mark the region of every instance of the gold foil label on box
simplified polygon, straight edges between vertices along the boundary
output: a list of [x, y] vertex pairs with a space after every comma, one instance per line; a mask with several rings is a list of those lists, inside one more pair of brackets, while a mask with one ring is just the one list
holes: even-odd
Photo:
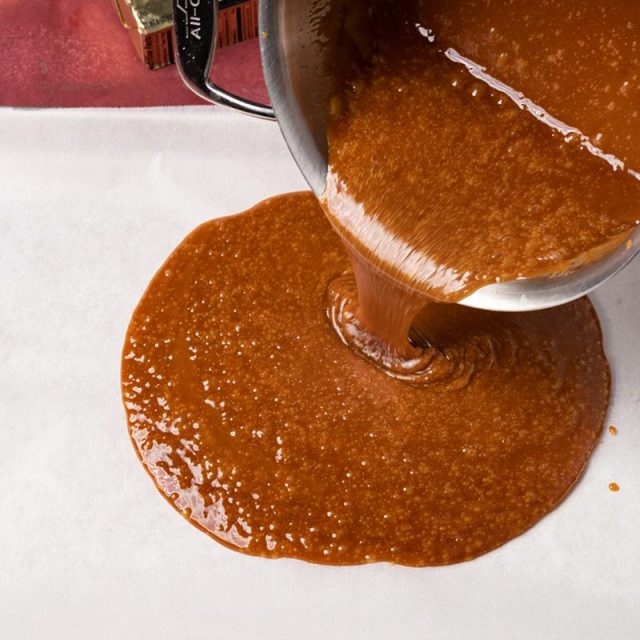
[[[173, 24], [172, 0], [112, 0], [123, 24], [128, 30], [132, 41], [140, 57], [151, 70], [174, 63], [171, 32]], [[217, 47], [223, 47], [258, 36], [257, 16], [259, 0], [219, 0]]]

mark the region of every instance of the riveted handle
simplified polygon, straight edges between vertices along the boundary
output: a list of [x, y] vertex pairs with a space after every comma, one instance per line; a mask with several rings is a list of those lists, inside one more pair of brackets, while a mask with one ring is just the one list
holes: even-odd
[[174, 37], [177, 66], [180, 74], [186, 85], [195, 93], [206, 100], [224, 106], [229, 107], [250, 115], [266, 119], [275, 119], [273, 109], [269, 106], [254, 102], [228, 92], [211, 82], [209, 78], [215, 52], [217, 34], [218, 0], [173, 0], [174, 26]]

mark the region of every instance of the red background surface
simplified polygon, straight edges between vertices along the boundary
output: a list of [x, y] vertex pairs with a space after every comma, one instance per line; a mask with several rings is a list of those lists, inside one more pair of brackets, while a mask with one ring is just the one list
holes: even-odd
[[[0, 105], [39, 107], [146, 106], [200, 104], [201, 100], [184, 87], [174, 66], [152, 71], [147, 69], [139, 58], [110, 0], [0, 0], [0, 25], [2, 29], [0, 61]], [[221, 86], [256, 100], [268, 101], [262, 77], [257, 39], [219, 50], [214, 64], [214, 78]]]

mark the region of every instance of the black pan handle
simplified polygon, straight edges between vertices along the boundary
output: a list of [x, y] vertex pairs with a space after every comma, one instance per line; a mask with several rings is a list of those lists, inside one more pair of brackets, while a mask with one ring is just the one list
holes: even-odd
[[209, 77], [214, 58], [217, 36], [218, 0], [173, 0], [174, 26], [174, 37], [176, 60], [179, 72], [186, 85], [196, 94], [208, 101], [240, 111], [249, 115], [272, 120], [276, 119], [272, 107], [242, 98], [224, 90], [210, 81]]

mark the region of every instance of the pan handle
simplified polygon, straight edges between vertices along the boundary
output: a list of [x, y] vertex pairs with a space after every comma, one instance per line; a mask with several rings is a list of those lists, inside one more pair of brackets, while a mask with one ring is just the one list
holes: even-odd
[[210, 102], [235, 109], [246, 114], [265, 119], [276, 120], [272, 107], [248, 100], [228, 92], [212, 83], [209, 78], [215, 51], [217, 36], [218, 0], [173, 0], [174, 26], [174, 37], [177, 66], [181, 77], [187, 86], [199, 96]]

